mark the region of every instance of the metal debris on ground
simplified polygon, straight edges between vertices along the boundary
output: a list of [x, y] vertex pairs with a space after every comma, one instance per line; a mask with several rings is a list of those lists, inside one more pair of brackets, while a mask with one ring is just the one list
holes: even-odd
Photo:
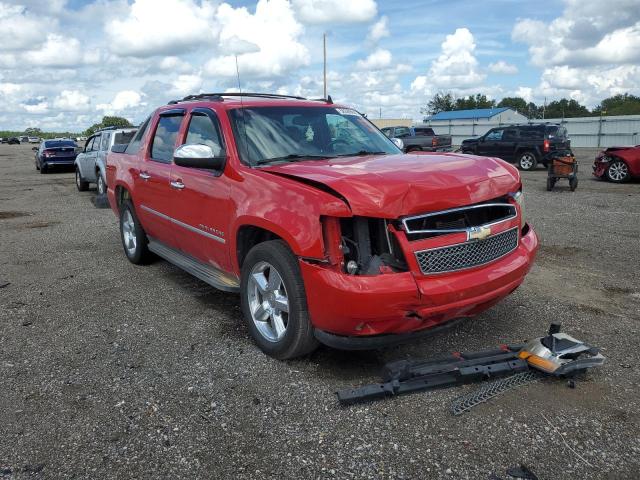
[[511, 389], [535, 382], [543, 378], [543, 374], [537, 371], [530, 370], [491, 382], [468, 394], [456, 398], [452, 401], [451, 408], [452, 415], [460, 415], [474, 407], [491, 399]]
[[[419, 391], [430, 390], [475, 382], [522, 373], [534, 372], [557, 377], [571, 377], [590, 368], [602, 365], [605, 360], [597, 348], [591, 346], [568, 335], [560, 332], [560, 324], [551, 324], [547, 336], [533, 339], [522, 345], [502, 345], [499, 349], [480, 352], [461, 353], [457, 352], [442, 358], [413, 361], [405, 360], [389, 363], [384, 367], [383, 382], [336, 391], [339, 403], [346, 405]], [[495, 390], [481, 390], [481, 398], [491, 393], [490, 398], [528, 377], [523, 376], [495, 385]], [[479, 400], [474, 395], [474, 401]]]

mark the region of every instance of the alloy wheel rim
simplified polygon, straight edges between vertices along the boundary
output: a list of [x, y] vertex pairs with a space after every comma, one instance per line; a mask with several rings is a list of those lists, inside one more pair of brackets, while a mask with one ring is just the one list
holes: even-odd
[[81, 183], [79, 171], [77, 169], [75, 173], [76, 180], [76, 184], [79, 188]]
[[532, 167], [533, 163], [531, 155], [525, 155], [521, 157], [520, 163], [521, 167], [526, 170], [530, 169]]
[[104, 194], [104, 182], [101, 176], [99, 174], [98, 178], [97, 189], [99, 194]]
[[122, 228], [123, 242], [128, 255], [132, 257], [135, 253], [137, 245], [137, 240], [135, 232], [135, 223], [133, 217], [127, 209], [123, 216]]
[[275, 267], [268, 262], [262, 261], [256, 264], [251, 271], [248, 281], [248, 287], [247, 291], [249, 308], [252, 319], [256, 328], [262, 337], [271, 342], [277, 342], [283, 338], [286, 333], [289, 319], [289, 302], [287, 292], [282, 277]]
[[620, 181], [625, 178], [628, 172], [626, 164], [622, 162], [614, 162], [609, 168], [609, 176], [614, 180]]

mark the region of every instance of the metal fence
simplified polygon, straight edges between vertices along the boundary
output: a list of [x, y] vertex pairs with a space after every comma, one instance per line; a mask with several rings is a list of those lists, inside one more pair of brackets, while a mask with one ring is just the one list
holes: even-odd
[[[640, 145], [640, 115], [624, 116], [583, 117], [563, 119], [559, 118], [542, 120], [538, 119], [528, 121], [532, 124], [549, 123], [563, 124], [568, 132], [572, 146], [594, 148], [627, 145]], [[436, 134], [451, 134], [453, 145], [460, 145], [464, 139], [482, 135], [492, 128], [509, 124], [480, 120], [466, 120], [434, 121], [427, 121], [426, 125], [432, 126]]]

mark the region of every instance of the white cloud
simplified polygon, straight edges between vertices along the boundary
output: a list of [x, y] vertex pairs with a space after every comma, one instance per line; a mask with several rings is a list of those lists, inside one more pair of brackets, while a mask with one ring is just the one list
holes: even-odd
[[518, 68], [514, 65], [506, 62], [500, 59], [499, 61], [489, 64], [488, 69], [493, 73], [511, 75], [518, 74]]
[[142, 101], [142, 95], [136, 91], [130, 90], [125, 90], [117, 93], [110, 103], [103, 104], [99, 104], [96, 106], [97, 110], [101, 110], [107, 113], [118, 113], [128, 109], [136, 107], [144, 104]]
[[0, 1], [0, 50], [9, 51], [13, 51], [38, 47], [44, 40], [45, 36], [45, 32], [49, 31], [51, 25], [46, 22], [44, 18], [35, 16], [29, 13], [25, 7], [20, 5], [11, 5]]
[[607, 2], [596, 0], [564, 0], [565, 8], [557, 18], [547, 23], [530, 19], [521, 19], [515, 25], [512, 32], [512, 40], [527, 44], [532, 64], [542, 69], [540, 83], [534, 90], [538, 102], [544, 96], [555, 98], [567, 96], [585, 102], [592, 107], [605, 97], [621, 93], [640, 93], [640, 81], [640, 3], [636, 0], [611, 0]]
[[87, 110], [90, 106], [90, 98], [81, 92], [74, 90], [64, 90], [53, 100], [53, 107], [63, 111], [80, 111]]
[[383, 49], [378, 49], [370, 54], [367, 58], [363, 60], [359, 60], [356, 64], [356, 68], [363, 70], [379, 70], [384, 69], [391, 66], [392, 60], [392, 55], [390, 51]]
[[388, 27], [388, 20], [387, 16], [382, 16], [379, 20], [370, 27], [367, 37], [367, 40], [372, 43], [377, 43], [383, 38], [388, 37], [390, 34]]
[[372, 20], [377, 14], [377, 6], [375, 0], [292, 0], [292, 3], [298, 17], [302, 22], [310, 24], [339, 23], [345, 23], [366, 22]]
[[157, 68], [161, 70], [176, 73], [185, 73], [192, 69], [191, 68], [190, 64], [176, 56], [166, 56], [157, 64]]
[[202, 88], [203, 80], [199, 75], [179, 75], [172, 83], [172, 89], [170, 93], [173, 95], [184, 96], [191, 94], [195, 94], [200, 93]]
[[105, 28], [112, 52], [118, 55], [127, 56], [147, 57], [155, 55], [174, 55], [206, 45], [211, 45], [216, 37], [216, 25], [213, 21], [215, 10], [214, 5], [208, 2], [200, 4], [190, 0], [163, 0], [160, 5], [157, 0], [135, 0], [130, 9], [129, 15], [124, 19], [116, 19], [108, 22]]
[[75, 38], [52, 33], [47, 35], [45, 43], [39, 49], [28, 51], [21, 56], [21, 59], [33, 65], [51, 67], [69, 67], [85, 63], [97, 63], [99, 60], [99, 53], [84, 50], [79, 40]]
[[[232, 43], [237, 46], [241, 41], [246, 45], [253, 44], [260, 50], [238, 55], [238, 61], [241, 78], [265, 78], [281, 76], [292, 70], [309, 64], [309, 53], [305, 46], [300, 43], [299, 38], [303, 32], [303, 27], [296, 19], [290, 3], [285, 0], [259, 0], [253, 15], [244, 7], [235, 9], [227, 4], [220, 5], [216, 18], [221, 27], [219, 41], [221, 45]], [[236, 73], [235, 57], [231, 54], [213, 58], [205, 64], [204, 70], [206, 74], [215, 77], [235, 77]]]
[[17, 93], [22, 90], [22, 86], [20, 84], [12, 83], [0, 83], [0, 94], [5, 95], [13, 95]]
[[411, 89], [415, 92], [421, 91], [430, 94], [439, 89], [458, 90], [480, 87], [486, 76], [478, 70], [478, 62], [474, 54], [476, 46], [472, 33], [466, 28], [458, 28], [453, 34], [447, 35], [441, 46], [443, 52], [431, 64], [428, 75], [424, 76], [418, 76], [411, 85]]
[[45, 99], [41, 98], [35, 102], [31, 103], [24, 103], [20, 106], [27, 112], [31, 114], [42, 114], [48, 112], [49, 106]]

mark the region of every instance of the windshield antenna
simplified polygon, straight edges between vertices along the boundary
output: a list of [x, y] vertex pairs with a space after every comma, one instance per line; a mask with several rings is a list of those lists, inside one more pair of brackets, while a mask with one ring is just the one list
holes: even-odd
[[244, 111], [243, 98], [239, 71], [238, 60], [238, 53], [235, 54], [235, 59], [237, 78], [238, 87], [241, 106], [242, 121], [244, 141], [246, 152], [246, 160], [249, 161], [249, 156], [248, 151], [249, 153], [248, 145], [246, 129], [245, 113]]

